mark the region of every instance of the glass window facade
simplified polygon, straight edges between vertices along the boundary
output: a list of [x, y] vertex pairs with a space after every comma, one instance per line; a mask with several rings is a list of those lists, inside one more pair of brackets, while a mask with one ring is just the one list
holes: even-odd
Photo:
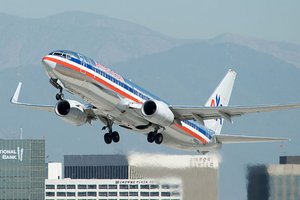
[[[0, 199], [29, 200], [39, 200], [44, 199], [45, 195], [45, 140], [0, 140]], [[49, 197], [53, 193], [48, 193]]]

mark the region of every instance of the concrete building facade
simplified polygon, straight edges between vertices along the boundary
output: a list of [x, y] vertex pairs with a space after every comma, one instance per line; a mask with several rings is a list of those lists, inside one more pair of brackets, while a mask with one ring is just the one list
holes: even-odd
[[201, 199], [218, 200], [218, 170], [219, 160], [216, 155], [169, 155], [155, 154], [135, 153], [127, 156], [123, 155], [70, 155], [64, 156], [64, 166], [65, 178], [78, 179], [91, 179], [138, 180], [160, 180], [162, 179], [168, 182], [168, 180], [181, 180], [182, 193], [180, 193], [180, 199], [195, 200]]

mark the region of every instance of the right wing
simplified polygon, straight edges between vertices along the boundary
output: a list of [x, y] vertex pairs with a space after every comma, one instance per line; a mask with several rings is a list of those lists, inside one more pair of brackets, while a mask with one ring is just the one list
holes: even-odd
[[55, 106], [53, 105], [47, 105], [31, 104], [19, 102], [19, 96], [22, 84], [23, 83], [19, 82], [18, 86], [13, 96], [10, 101], [11, 101], [12, 104], [14, 104], [25, 107], [33, 109], [46, 111], [50, 112], [54, 112]]
[[193, 119], [198, 121], [199, 122], [203, 123], [204, 120], [211, 119], [223, 118], [231, 122], [233, 117], [237, 117], [245, 114], [252, 113], [266, 112], [280, 110], [295, 108], [300, 108], [300, 103], [296, 103], [298, 104], [277, 105], [273, 105], [251, 106], [236, 106], [204, 107], [200, 107], [174, 106], [170, 106], [170, 108], [173, 112], [176, 118], [182, 120], [188, 120]]

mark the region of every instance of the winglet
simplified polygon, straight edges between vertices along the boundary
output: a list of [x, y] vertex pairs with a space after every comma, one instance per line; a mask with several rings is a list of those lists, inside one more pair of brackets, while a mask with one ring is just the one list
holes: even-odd
[[22, 84], [22, 82], [19, 82], [19, 83], [14, 94], [11, 99], [11, 103], [16, 104], [20, 103], [18, 101], [21, 88]]

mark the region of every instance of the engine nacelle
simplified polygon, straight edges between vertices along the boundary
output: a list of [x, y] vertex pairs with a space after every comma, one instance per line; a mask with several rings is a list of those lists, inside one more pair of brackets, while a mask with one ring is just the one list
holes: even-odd
[[71, 124], [78, 126], [85, 124], [88, 120], [88, 117], [86, 112], [82, 104], [76, 101], [72, 100], [60, 100], [56, 105], [55, 109], [55, 113], [65, 121]]
[[142, 104], [142, 113], [146, 119], [153, 123], [163, 126], [168, 126], [172, 124], [174, 120], [174, 116], [173, 112], [169, 109], [169, 106], [165, 103], [161, 101], [153, 100], [148, 100]]

